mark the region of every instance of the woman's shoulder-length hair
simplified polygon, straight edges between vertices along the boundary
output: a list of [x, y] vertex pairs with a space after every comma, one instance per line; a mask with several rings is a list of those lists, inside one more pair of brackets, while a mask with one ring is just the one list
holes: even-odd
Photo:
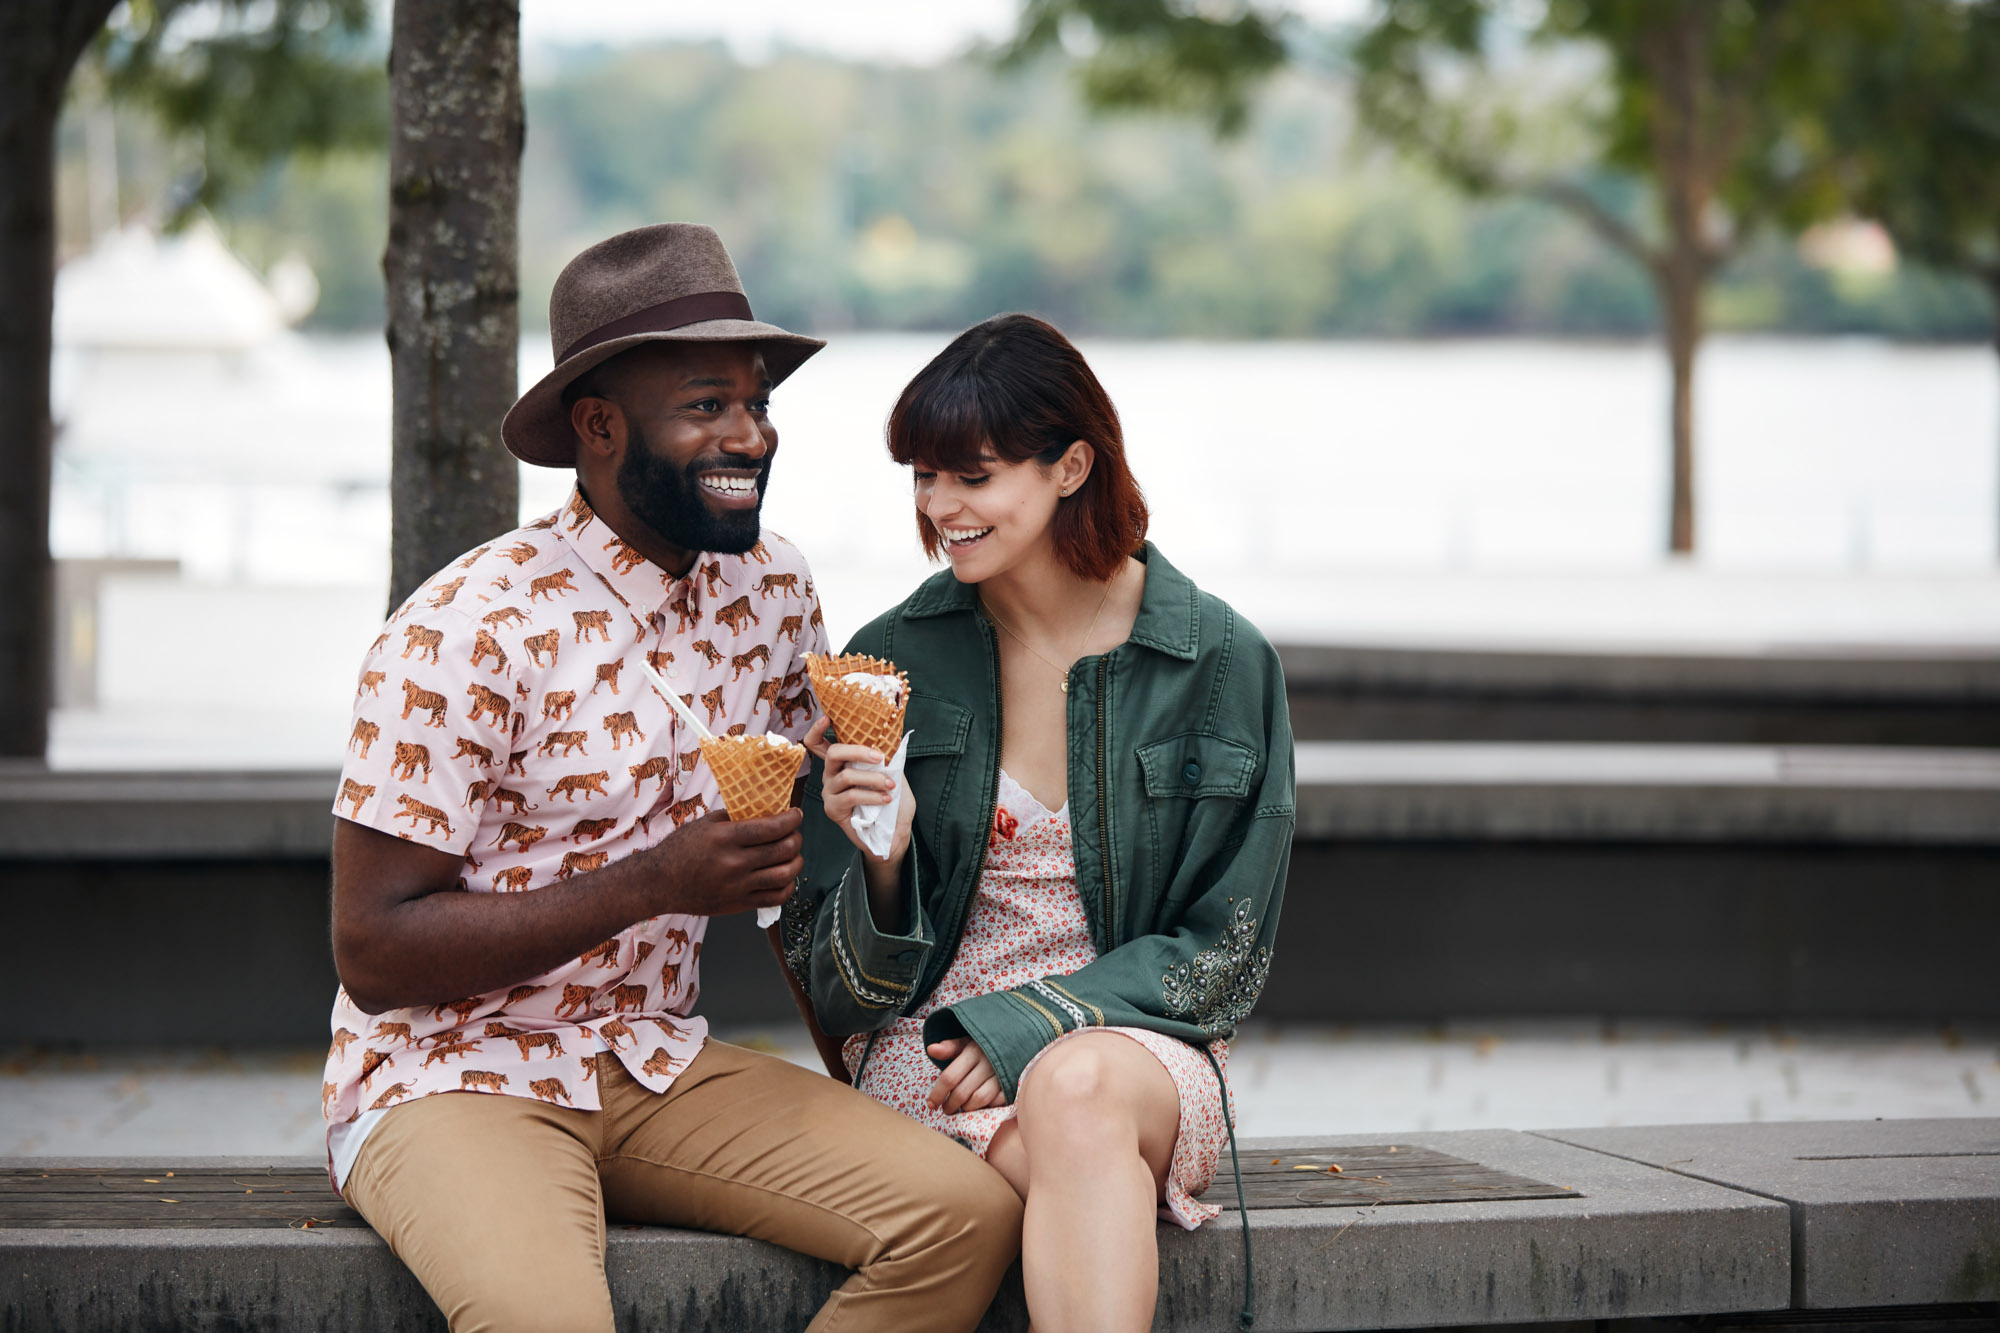
[[[894, 405], [887, 427], [888, 450], [896, 462], [944, 472], [977, 473], [987, 450], [1008, 464], [1033, 460], [1045, 467], [1053, 465], [1076, 440], [1093, 446], [1094, 462], [1088, 478], [1074, 493], [1058, 502], [1051, 533], [1059, 559], [1080, 577], [1107, 581], [1144, 541], [1149, 511], [1127, 461], [1120, 421], [1112, 401], [1078, 350], [1052, 324], [1018, 312], [994, 317], [964, 331], [914, 377]], [[936, 559], [941, 549], [940, 536], [921, 511], [916, 519], [925, 554]]]

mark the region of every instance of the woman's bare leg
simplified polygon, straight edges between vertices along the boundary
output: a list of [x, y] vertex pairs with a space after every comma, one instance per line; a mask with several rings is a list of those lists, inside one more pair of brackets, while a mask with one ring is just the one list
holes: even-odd
[[1179, 1096], [1169, 1073], [1145, 1047], [1113, 1032], [1073, 1036], [1043, 1056], [1019, 1091], [1016, 1118], [996, 1134], [986, 1159], [1026, 1198], [1022, 1254], [1027, 1303], [1036, 1333], [1066, 1333], [1070, 1330], [1146, 1330], [1153, 1320], [1158, 1288], [1157, 1213], [1179, 1126]]

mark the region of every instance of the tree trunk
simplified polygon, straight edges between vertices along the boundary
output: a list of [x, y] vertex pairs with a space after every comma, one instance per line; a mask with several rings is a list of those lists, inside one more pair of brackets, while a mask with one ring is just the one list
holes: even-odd
[[[1992, 308], [1992, 330], [1996, 355], [2000, 355], [2000, 267], [1986, 269], [1984, 274]], [[1996, 561], [2000, 561], [2000, 519], [1996, 520]], [[2000, 493], [1996, 493], [1996, 513], [2000, 513]]]
[[49, 380], [55, 252], [55, 136], [64, 87], [77, 59], [113, 7], [113, 0], [69, 4], [10, 0], [0, 7], [0, 478], [0, 652], [0, 757], [38, 759], [45, 757], [53, 684], [53, 566], [48, 542], [53, 438]]
[[1671, 373], [1671, 488], [1669, 522], [1669, 553], [1690, 556], [1695, 548], [1693, 388], [1694, 366], [1702, 331], [1700, 305], [1703, 287], [1714, 266], [1714, 251], [1707, 239], [1707, 217], [1721, 160], [1706, 132], [1703, 100], [1710, 76], [1707, 46], [1715, 14], [1700, 0], [1656, 11], [1657, 24], [1641, 38], [1641, 59], [1652, 75], [1657, 99], [1649, 128], [1654, 168], [1661, 195], [1667, 241], [1651, 264], [1660, 298]]
[[389, 230], [384, 262], [393, 393], [391, 609], [451, 559], [518, 522], [518, 466], [500, 442], [500, 422], [517, 395], [519, 171], [524, 129], [519, 67], [519, 6], [510, 0], [399, 0], [394, 9], [390, 69], [392, 107]]
[[1668, 551], [1675, 556], [1691, 556], [1695, 550], [1694, 447], [1693, 405], [1695, 360], [1702, 335], [1700, 304], [1703, 279], [1698, 272], [1670, 262], [1659, 283], [1671, 377], [1670, 435], [1671, 443], [1671, 478]]

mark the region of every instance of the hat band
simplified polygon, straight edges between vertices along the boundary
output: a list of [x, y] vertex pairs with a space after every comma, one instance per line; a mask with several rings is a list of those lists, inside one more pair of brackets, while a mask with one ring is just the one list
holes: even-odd
[[663, 332], [695, 323], [718, 319], [753, 321], [754, 317], [746, 297], [738, 292], [718, 291], [688, 295], [639, 310], [590, 331], [564, 349], [556, 359], [559, 364], [592, 347], [612, 340], [650, 332]]

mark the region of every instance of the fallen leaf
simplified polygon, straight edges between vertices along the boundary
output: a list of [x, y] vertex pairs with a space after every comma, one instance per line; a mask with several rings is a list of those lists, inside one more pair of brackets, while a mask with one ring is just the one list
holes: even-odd
[[1280, 1164], [1281, 1159], [1271, 1159], [1271, 1164], [1276, 1165]]
[[142, 1178], [144, 1183], [162, 1183], [160, 1179], [156, 1178]]
[[177, 1204], [181, 1201], [175, 1199], [167, 1198], [160, 1198], [159, 1201], [164, 1203], [173, 1204]]
[[176, 1173], [171, 1170], [165, 1173], [168, 1178], [174, 1177]]
[[1327, 1172], [1333, 1174], [1344, 1174], [1343, 1167], [1338, 1164], [1329, 1164], [1326, 1168]]

